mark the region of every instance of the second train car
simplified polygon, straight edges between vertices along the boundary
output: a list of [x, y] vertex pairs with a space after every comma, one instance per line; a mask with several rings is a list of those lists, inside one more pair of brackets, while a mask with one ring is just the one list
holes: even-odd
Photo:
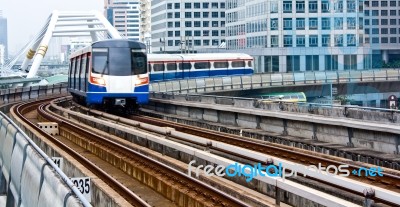
[[144, 44], [139, 42], [129, 40], [120, 39], [116, 40], [105, 40], [92, 43], [92, 44], [73, 53], [70, 57], [69, 84], [68, 89], [75, 100], [83, 102], [87, 105], [99, 105], [111, 108], [118, 106], [127, 111], [136, 110], [139, 105], [148, 103], [149, 97], [149, 76], [147, 66], [147, 59], [146, 48]]
[[253, 59], [250, 55], [239, 53], [201, 53], [197, 54], [148, 54], [148, 66], [150, 73], [150, 81], [160, 81], [176, 79], [222, 76], [239, 75], [244, 75], [253, 74]]

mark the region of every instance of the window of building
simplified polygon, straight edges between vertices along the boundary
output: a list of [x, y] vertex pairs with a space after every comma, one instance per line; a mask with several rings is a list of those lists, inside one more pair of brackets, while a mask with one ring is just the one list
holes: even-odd
[[296, 47], [305, 47], [305, 36], [303, 35], [297, 35], [296, 38]]
[[355, 12], [356, 10], [356, 4], [355, 0], [347, 0], [347, 12]]
[[212, 36], [218, 36], [219, 35], [219, 31], [217, 30], [212, 30]]
[[279, 56], [264, 56], [264, 72], [279, 72]]
[[192, 36], [192, 31], [190, 30], [186, 30], [185, 32], [185, 36]]
[[185, 9], [191, 9], [193, 7], [191, 5], [193, 4], [190, 3], [185, 3]]
[[370, 25], [370, 20], [369, 19], [365, 19], [364, 22], [365, 25]]
[[380, 43], [379, 42], [379, 37], [374, 37], [373, 36], [372, 41], [371, 43], [376, 44]]
[[209, 36], [209, 30], [203, 30], [203, 36]]
[[372, 10], [372, 11], [371, 15], [374, 16], [379, 16], [379, 10]]
[[318, 47], [318, 35], [310, 35], [309, 38], [309, 47]]
[[284, 47], [292, 47], [293, 43], [292, 45], [292, 35], [284, 35], [284, 40], [283, 44], [284, 42]]
[[395, 7], [396, 5], [396, 1], [390, 1], [390, 5], [391, 7]]
[[172, 18], [173, 17], [173, 13], [172, 12], [168, 12], [167, 14], [167, 18]]
[[172, 9], [172, 3], [168, 3], [167, 5], [167, 9]]
[[342, 30], [343, 28], [343, 18], [339, 17], [335, 17], [334, 20], [334, 28], [337, 30]]
[[203, 46], [209, 46], [210, 44], [210, 40], [203, 40]]
[[304, 13], [305, 11], [305, 1], [296, 1], [296, 13]]
[[271, 26], [271, 30], [278, 30], [278, 18], [273, 18], [269, 21], [271, 22], [270, 28]]
[[372, 7], [378, 7], [379, 6], [379, 2], [377, 1], [372, 1]]
[[175, 37], [180, 37], [180, 31], [175, 31], [174, 34], [175, 32]]
[[273, 13], [278, 13], [278, 1], [270, 1], [270, 12]]
[[347, 29], [356, 29], [356, 18], [352, 17], [348, 17], [347, 20]]
[[381, 10], [381, 16], [388, 16], [388, 11], [386, 10]]
[[390, 16], [396, 16], [396, 10], [390, 10]]
[[217, 39], [213, 39], [212, 42], [213, 47], [214, 46], [218, 46], [219, 44], [219, 40]]
[[175, 46], [179, 46], [180, 44], [180, 40], [175, 40], [174, 43]]
[[219, 25], [218, 26], [218, 21], [212, 21], [212, 27], [218, 27]]
[[381, 34], [388, 34], [388, 28], [381, 28]]
[[299, 30], [304, 30], [305, 28], [305, 19], [303, 18], [296, 18], [296, 29]]
[[344, 70], [356, 70], [357, 68], [357, 55], [344, 55]]
[[317, 55], [306, 55], [306, 71], [318, 71], [319, 69], [319, 56]]
[[169, 36], [167, 37], [173, 37], [173, 31], [168, 31], [167, 35]]
[[225, 18], [225, 12], [220, 12], [220, 16], [221, 18]]
[[310, 18], [309, 21], [309, 29], [312, 30], [317, 30], [318, 28], [318, 18]]
[[203, 21], [203, 27], [209, 27], [209, 21]]
[[218, 18], [218, 12], [212, 12], [212, 18]]
[[[209, 8], [209, 2], [203, 2], [203, 8]], [[204, 46], [204, 43], [203, 44]]]
[[390, 43], [397, 43], [397, 38], [395, 37], [390, 37]]
[[271, 35], [270, 38], [271, 43], [271, 47], [279, 47], [279, 36], [277, 35]]
[[298, 55], [294, 55], [292, 56], [288, 55], [287, 54], [286, 59], [287, 72], [291, 72], [300, 71], [300, 56]]
[[180, 9], [180, 3], [175, 3], [174, 6], [175, 9]]
[[175, 18], [180, 18], [180, 13], [179, 12], [175, 12]]
[[334, 3], [334, 9], [336, 13], [342, 13], [343, 11], [343, 0], [336, 0]]
[[388, 19], [381, 19], [381, 25], [388, 25]]
[[381, 37], [381, 43], [388, 43], [388, 37]]
[[283, 1], [283, 12], [286, 13], [292, 13], [292, 1]]
[[178, 21], [175, 22], [175, 27], [180, 27], [180, 22]]
[[331, 21], [330, 23], [331, 19], [329, 18], [322, 18], [322, 29], [325, 30], [330, 30], [331, 28]]
[[341, 35], [334, 35], [334, 46], [340, 47], [343, 46], [343, 35], [339, 34]]
[[318, 1], [309, 1], [309, 13], [317, 13], [318, 11]]
[[201, 8], [200, 5], [200, 3], [195, 3], [193, 4], [194, 8], [198, 9]]
[[221, 2], [220, 4], [220, 8], [225, 8], [225, 2]]
[[372, 34], [379, 34], [379, 28], [372, 28]]
[[194, 21], [194, 27], [201, 27], [201, 21]]
[[208, 18], [209, 16], [209, 12], [203, 12], [203, 18]]
[[377, 19], [372, 19], [372, 25], [379, 25], [379, 20]]
[[212, 4], [212, 8], [218, 8], [218, 3], [217, 2], [213, 2]]
[[364, 16], [369, 16], [370, 14], [369, 10], [364, 10]]
[[322, 0], [321, 3], [321, 7], [322, 13], [330, 13], [330, 2], [326, 0]]
[[185, 18], [191, 18], [193, 16], [191, 14], [193, 13], [190, 12], [185, 12]]
[[396, 28], [390, 28], [390, 34], [396, 34], [397, 30]]
[[168, 46], [173, 46], [173, 40], [168, 40]]
[[360, 28], [362, 31], [364, 23], [364, 22], [362, 17], [359, 17], [359, 23], [358, 21], [359, 26], [359, 30]]
[[190, 21], [185, 21], [185, 27], [192, 27], [192, 22]]
[[330, 71], [334, 71], [338, 70], [338, 55], [325, 55], [325, 70]]
[[167, 22], [167, 26], [168, 28], [172, 28], [173, 26], [173, 22]]
[[390, 25], [396, 25], [396, 21], [397, 23], [396, 19], [390, 19]]
[[201, 31], [199, 30], [195, 30], [194, 32], [194, 36], [201, 36]]
[[365, 28], [364, 31], [365, 34], [370, 34], [370, 29], [369, 28]]
[[198, 12], [194, 12], [194, 18], [201, 18], [201, 15], [200, 14], [202, 13]]
[[356, 36], [353, 34], [347, 34], [347, 46], [356, 46]]
[[283, 29], [286, 30], [292, 30], [292, 18], [284, 18], [283, 21]]
[[381, 1], [381, 7], [387, 7], [388, 3], [387, 1]]
[[331, 43], [330, 44], [331, 40], [330, 35], [322, 35], [322, 46], [325, 47], [330, 47]]

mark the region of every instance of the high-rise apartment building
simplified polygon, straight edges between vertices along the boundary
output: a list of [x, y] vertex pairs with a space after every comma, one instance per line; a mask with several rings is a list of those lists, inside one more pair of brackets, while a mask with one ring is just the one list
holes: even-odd
[[380, 66], [384, 62], [392, 62], [399, 59], [400, 49], [400, 23], [398, 19], [400, 15], [400, 1], [335, 0], [227, 0], [226, 20], [227, 42], [227, 49], [231, 52], [243, 52], [252, 55], [255, 59], [255, 68], [257, 72], [288, 72], [326, 70], [324, 71], [367, 69]]
[[3, 17], [2, 18], [2, 13], [0, 10], [0, 45], [3, 45], [4, 47], [4, 59], [8, 59], [8, 43], [7, 26], [7, 19]]
[[195, 52], [200, 49], [209, 48], [217, 48], [221, 43], [225, 42], [225, 0], [153, 0], [151, 7], [151, 38], [152, 52], [159, 53], [165, 52], [170, 53], [182, 53]]
[[105, 0], [105, 15], [109, 22], [119, 31], [121, 35], [133, 40], [144, 41], [145, 39], [145, 34], [150, 34], [150, 15], [149, 11], [150, 7], [150, 0]]

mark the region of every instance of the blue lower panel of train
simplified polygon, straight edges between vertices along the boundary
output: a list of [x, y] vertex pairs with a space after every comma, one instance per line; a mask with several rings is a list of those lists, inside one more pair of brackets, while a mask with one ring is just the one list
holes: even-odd
[[131, 98], [135, 99], [137, 103], [141, 105], [143, 104], [147, 104], [149, 99], [149, 94], [145, 92], [133, 93], [103, 93], [99, 92], [95, 93], [88, 92], [87, 94], [86, 92], [86, 100], [88, 104], [103, 104], [103, 100], [106, 98], [127, 98], [127, 99]]
[[248, 75], [253, 74], [253, 69], [249, 68], [242, 68], [240, 69], [232, 69], [226, 70], [228, 69], [218, 70], [209, 70], [189, 71], [191, 72], [186, 71], [182, 72], [183, 71], [170, 71], [151, 73], [150, 76], [150, 80], [153, 81], [158, 81], [169, 80], [178, 79], [195, 78], [214, 77], [219, 76], [240, 75]]

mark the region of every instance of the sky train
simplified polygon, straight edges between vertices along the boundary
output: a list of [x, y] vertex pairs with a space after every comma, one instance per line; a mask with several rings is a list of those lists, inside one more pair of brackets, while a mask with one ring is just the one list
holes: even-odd
[[115, 40], [106, 40], [95, 42], [91, 45], [74, 52], [70, 57], [70, 65], [69, 72], [68, 89], [76, 101], [83, 102], [87, 105], [101, 105], [110, 108], [118, 105], [126, 110], [135, 110], [139, 105], [148, 103], [149, 97], [149, 76], [147, 68], [147, 59], [146, 48], [144, 44], [139, 42], [123, 39], [117, 39]]
[[239, 53], [200, 53], [198, 54], [148, 54], [148, 67], [150, 74], [150, 80], [151, 82], [167, 80], [203, 77], [205, 77], [239, 75], [253, 74], [253, 59], [250, 55]]

